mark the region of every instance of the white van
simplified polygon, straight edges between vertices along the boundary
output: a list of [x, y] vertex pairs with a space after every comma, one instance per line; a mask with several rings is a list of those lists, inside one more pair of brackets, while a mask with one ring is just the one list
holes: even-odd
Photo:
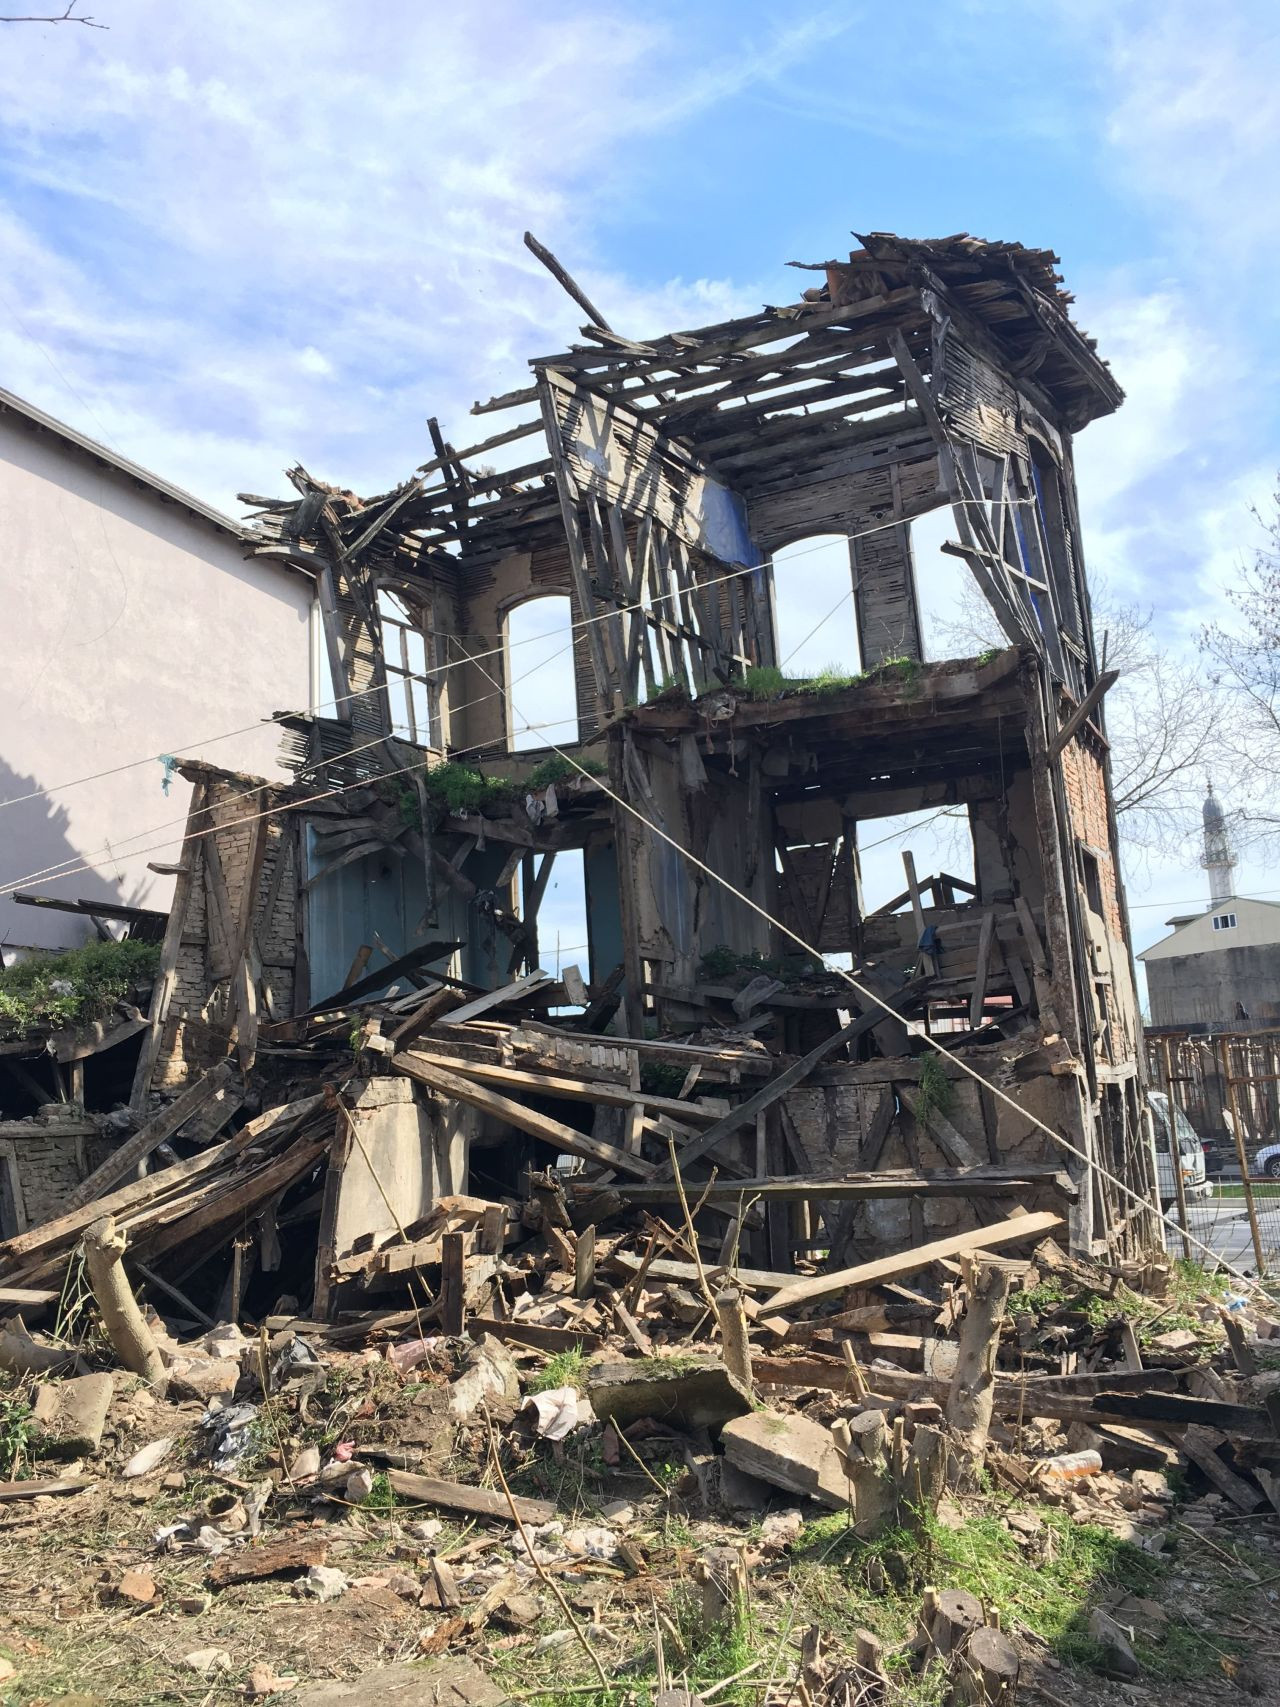
[[1148, 1093], [1153, 1119], [1157, 1179], [1162, 1206], [1177, 1202], [1177, 1185], [1173, 1170], [1173, 1154], [1176, 1147], [1186, 1198], [1192, 1202], [1213, 1196], [1213, 1184], [1207, 1180], [1203, 1144], [1183, 1112], [1164, 1092], [1152, 1090]]

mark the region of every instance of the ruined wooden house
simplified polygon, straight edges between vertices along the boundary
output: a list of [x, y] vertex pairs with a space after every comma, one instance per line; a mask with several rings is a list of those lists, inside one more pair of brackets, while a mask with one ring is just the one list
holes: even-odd
[[[1093, 637], [1073, 472], [1072, 438], [1123, 396], [1092, 342], [1073, 324], [1051, 253], [963, 237], [916, 242], [876, 233], [789, 306], [637, 343], [592, 320], [573, 348], [532, 360], [531, 384], [475, 411], [524, 410], [520, 423], [459, 454], [431, 422], [434, 457], [394, 492], [365, 500], [292, 470], [295, 498], [255, 502], [261, 553], [313, 574], [338, 701], [330, 714], [283, 717], [296, 782], [270, 785], [197, 766], [188, 840], [134, 1097], [190, 1086], [230, 1053], [241, 1070], [293, 1072], [317, 1041], [363, 1049], [367, 1147], [340, 1140], [348, 1185], [313, 1192], [326, 1287], [353, 1253], [418, 1221], [441, 1191], [519, 1192], [520, 1169], [569, 1153], [634, 1201], [671, 1201], [672, 1153], [726, 1219], [737, 1194], [745, 1251], [774, 1269], [940, 1238], [1025, 1210], [1059, 1210], [1078, 1249], [1131, 1250], [1157, 1237], [1132, 970], [1102, 710], [1107, 685]], [[846, 535], [862, 673], [813, 692], [780, 676], [773, 557], [792, 541]], [[508, 644], [512, 611], [546, 593], [571, 600], [577, 739], [518, 753], [519, 665]], [[981, 587], [1008, 644], [977, 659], [925, 659], [911, 524], [942, 507], [954, 518], [950, 560]], [[944, 804], [966, 812], [973, 880], [906, 867], [897, 899], [864, 907], [858, 847], [887, 816]], [[539, 973], [538, 905], [557, 855], [582, 852], [590, 945], [582, 975]], [[483, 458], [526, 440], [528, 457], [495, 473]], [[482, 789], [443, 788], [462, 766], [486, 778]]]

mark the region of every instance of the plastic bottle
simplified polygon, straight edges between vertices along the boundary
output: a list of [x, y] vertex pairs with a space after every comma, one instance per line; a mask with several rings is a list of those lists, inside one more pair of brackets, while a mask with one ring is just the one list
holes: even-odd
[[1041, 1462], [1038, 1468], [1046, 1480], [1053, 1482], [1066, 1482], [1097, 1474], [1102, 1470], [1102, 1458], [1097, 1450], [1084, 1450], [1057, 1455]]

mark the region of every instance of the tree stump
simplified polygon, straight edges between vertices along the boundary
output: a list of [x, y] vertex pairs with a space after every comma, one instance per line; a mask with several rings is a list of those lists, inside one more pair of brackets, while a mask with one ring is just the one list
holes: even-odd
[[939, 1430], [926, 1425], [917, 1425], [907, 1453], [900, 1491], [900, 1504], [905, 1507], [908, 1526], [916, 1529], [923, 1528], [935, 1512], [946, 1484], [949, 1451], [946, 1436]]
[[984, 1462], [994, 1394], [996, 1353], [1010, 1286], [1009, 1274], [1005, 1269], [989, 1263], [980, 1265], [970, 1289], [969, 1303], [961, 1331], [957, 1361], [945, 1415], [957, 1442], [951, 1477], [954, 1486], [973, 1486]]
[[973, 1595], [957, 1588], [940, 1592], [926, 1587], [920, 1618], [920, 1633], [925, 1650], [926, 1662], [934, 1658], [949, 1659], [962, 1648], [971, 1634], [985, 1625], [982, 1603]]
[[1013, 1707], [1019, 1675], [1019, 1661], [1016, 1649], [1007, 1636], [993, 1627], [987, 1626], [972, 1632], [958, 1658], [953, 1673], [953, 1691], [955, 1702], [970, 1707]]
[[698, 1560], [693, 1567], [693, 1576], [699, 1599], [699, 1625], [705, 1636], [738, 1629], [742, 1626], [748, 1603], [749, 1587], [745, 1560], [741, 1550], [727, 1547], [713, 1549]]
[[895, 1523], [898, 1501], [898, 1490], [891, 1472], [887, 1447], [887, 1434], [884, 1413], [870, 1408], [832, 1426], [832, 1437], [847, 1477], [852, 1524], [856, 1537], [865, 1540], [873, 1539]]
[[750, 1394], [754, 1391], [747, 1319], [741, 1293], [737, 1288], [729, 1287], [720, 1291], [715, 1297], [716, 1313], [721, 1334], [723, 1358], [726, 1367]]
[[153, 1386], [163, 1388], [166, 1382], [166, 1371], [160, 1352], [134, 1297], [122, 1261], [126, 1243], [125, 1235], [118, 1231], [113, 1217], [105, 1216], [87, 1229], [83, 1236], [85, 1259], [90, 1285], [101, 1314], [105, 1334], [124, 1367], [141, 1376]]
[[915, 1645], [923, 1657], [922, 1667], [945, 1666], [950, 1685], [943, 1699], [951, 1707], [1013, 1707], [1019, 1672], [1019, 1660], [1013, 1643], [993, 1624], [987, 1625], [980, 1600], [965, 1591], [925, 1589]]

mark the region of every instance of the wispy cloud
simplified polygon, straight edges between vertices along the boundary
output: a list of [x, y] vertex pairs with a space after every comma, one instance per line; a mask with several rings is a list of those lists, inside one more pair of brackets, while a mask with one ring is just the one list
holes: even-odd
[[8, 384], [224, 505], [237, 488], [272, 488], [295, 455], [370, 491], [391, 483], [418, 459], [426, 414], [441, 414], [458, 443], [470, 435], [462, 415], [476, 396], [522, 383], [527, 355], [574, 337], [580, 315], [519, 243], [526, 224], [559, 246], [618, 323], [638, 329], [717, 318], [759, 301], [759, 292], [722, 280], [630, 280], [599, 260], [590, 234], [595, 212], [626, 171], [626, 143], [774, 78], [846, 25], [829, 12], [728, 49], [692, 52], [675, 30], [622, 12], [500, 4], [446, 14], [398, 0], [360, 15], [334, 2], [300, 10], [233, 0], [197, 16], [144, 0], [88, 42], [40, 32], [7, 36], [0, 71], [0, 164], [9, 192], [0, 275], [0, 371]]

